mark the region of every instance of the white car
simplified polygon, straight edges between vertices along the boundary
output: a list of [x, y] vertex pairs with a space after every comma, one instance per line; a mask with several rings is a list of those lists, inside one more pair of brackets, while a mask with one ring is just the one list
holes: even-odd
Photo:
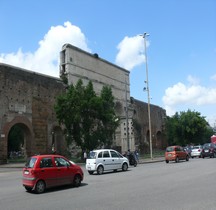
[[191, 158], [198, 157], [200, 157], [198, 158], [202, 157], [202, 146], [200, 145], [196, 146], [194, 146], [191, 151]]
[[88, 174], [92, 174], [95, 172], [100, 175], [103, 174], [104, 171], [109, 171], [111, 170], [116, 171], [120, 169], [124, 171], [125, 171], [128, 169], [129, 163], [128, 159], [122, 155], [118, 152], [114, 150], [110, 149], [101, 149], [99, 150], [94, 150], [90, 152], [88, 158], [87, 156], [86, 165], [86, 170], [90, 173]]

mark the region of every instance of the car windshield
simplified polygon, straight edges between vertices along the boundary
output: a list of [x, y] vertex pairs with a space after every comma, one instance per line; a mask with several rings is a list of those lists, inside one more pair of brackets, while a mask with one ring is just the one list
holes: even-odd
[[208, 144], [204, 144], [203, 148], [210, 148], [211, 146], [211, 144], [209, 142]]
[[92, 151], [89, 153], [88, 159], [95, 159], [96, 157], [96, 152]]
[[166, 152], [173, 152], [174, 151], [174, 147], [168, 147], [166, 150]]
[[26, 165], [24, 165], [28, 168], [33, 168], [37, 159], [38, 158], [30, 158], [29, 160], [28, 158]]

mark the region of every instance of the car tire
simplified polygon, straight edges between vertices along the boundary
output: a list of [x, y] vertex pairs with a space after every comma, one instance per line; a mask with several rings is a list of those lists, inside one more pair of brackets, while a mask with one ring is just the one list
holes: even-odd
[[180, 162], [179, 161], [179, 157], [177, 156], [175, 160], [176, 163]]
[[43, 180], [39, 180], [36, 184], [35, 188], [35, 192], [38, 194], [43, 193], [45, 191], [46, 187], [46, 185], [44, 181]]
[[77, 174], [78, 175], [75, 175], [73, 182], [73, 186], [75, 187], [79, 187], [81, 184], [81, 176]]
[[88, 171], [88, 172], [91, 176], [94, 172], [95, 171]]
[[102, 175], [104, 170], [103, 166], [99, 165], [101, 166], [98, 166], [97, 170], [97, 174], [100, 175]]
[[186, 161], [189, 161], [189, 156], [187, 154], [186, 159]]
[[122, 167], [122, 171], [127, 171], [128, 168], [128, 164], [127, 163], [123, 163]]
[[166, 160], [166, 163], [169, 163], [169, 160]]

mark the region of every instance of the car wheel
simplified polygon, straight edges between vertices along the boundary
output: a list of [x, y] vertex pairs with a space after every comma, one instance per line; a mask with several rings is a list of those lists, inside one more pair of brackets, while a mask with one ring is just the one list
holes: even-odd
[[29, 192], [33, 189], [31, 187], [27, 187], [25, 186], [26, 191]]
[[213, 156], [213, 158], [216, 158], [216, 153], [214, 153]]
[[128, 167], [127, 163], [124, 163], [122, 166], [122, 171], [127, 171]]
[[88, 171], [88, 172], [91, 176], [94, 172], [95, 171]]
[[169, 163], [169, 160], [166, 160], [166, 163]]
[[104, 169], [103, 166], [99, 166], [97, 169], [97, 174], [99, 175], [103, 174]]
[[178, 163], [179, 161], [179, 157], [176, 157], [175, 162]]
[[186, 161], [189, 161], [189, 156], [186, 156]]
[[73, 182], [73, 186], [75, 187], [79, 187], [81, 184], [81, 176], [79, 175], [75, 175]]
[[202, 158], [204, 159], [206, 157], [203, 156]]
[[36, 184], [35, 188], [35, 192], [39, 194], [44, 192], [46, 187], [45, 182], [41, 180], [39, 180]]

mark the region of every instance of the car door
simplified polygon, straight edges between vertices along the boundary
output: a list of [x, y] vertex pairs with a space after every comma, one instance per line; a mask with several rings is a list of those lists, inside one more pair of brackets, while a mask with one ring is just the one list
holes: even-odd
[[104, 170], [112, 170], [113, 168], [113, 166], [111, 156], [109, 150], [107, 150], [103, 151], [102, 165], [103, 163], [104, 166]]
[[180, 159], [185, 159], [186, 157], [186, 153], [183, 148], [184, 147], [178, 147]]
[[44, 157], [42, 158], [41, 158], [39, 167], [38, 172], [38, 177], [43, 180], [45, 180], [47, 187], [55, 186], [58, 185], [57, 178], [57, 170], [53, 163], [53, 161], [52, 157]]
[[115, 151], [110, 150], [112, 151], [110, 151], [111, 157], [112, 169], [117, 169], [121, 168], [121, 160], [117, 152]]
[[55, 164], [57, 168], [57, 173], [58, 181], [60, 185], [64, 185], [67, 184], [72, 183], [73, 177], [73, 171], [72, 173], [73, 168], [72, 168], [70, 163], [65, 159], [61, 157], [57, 157], [53, 158], [55, 159]]

